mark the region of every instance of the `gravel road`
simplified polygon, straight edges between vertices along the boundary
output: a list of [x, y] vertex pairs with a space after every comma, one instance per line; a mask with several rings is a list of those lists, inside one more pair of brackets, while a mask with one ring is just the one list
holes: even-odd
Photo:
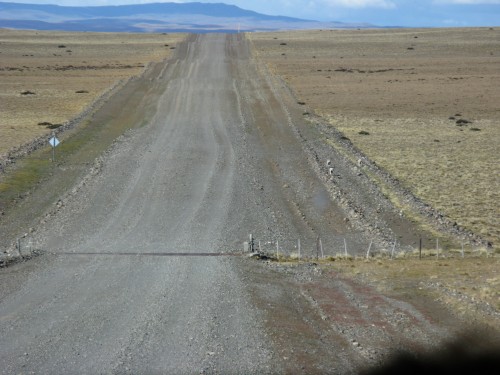
[[[146, 126], [121, 138], [107, 155], [99, 172], [64, 203], [57, 215], [38, 230], [37, 243], [41, 249], [58, 255], [47, 255], [35, 272], [31, 272], [17, 289], [3, 298], [0, 304], [0, 360], [2, 373], [198, 373], [202, 372], [243, 373], [269, 373], [278, 370], [271, 357], [270, 343], [260, 328], [259, 312], [249, 302], [248, 293], [234, 268], [233, 262], [226, 257], [180, 256], [153, 256], [169, 253], [203, 253], [241, 250], [243, 239], [247, 237], [246, 217], [254, 215], [252, 202], [259, 198], [243, 167], [248, 150], [231, 64], [227, 55], [229, 46], [225, 36], [193, 37], [179, 49], [177, 56], [151, 84], [165, 86], [152, 120]], [[105, 253], [110, 255], [68, 255], [68, 253]], [[150, 256], [127, 256], [122, 253], [150, 253]]]
[[[240, 35], [218, 35], [192, 36], [177, 48], [176, 54], [149, 84], [158, 88], [162, 93], [147, 124], [122, 136], [94, 167], [90, 177], [62, 197], [53, 216], [42, 219], [34, 237], [35, 244], [46, 254], [27, 263], [10, 267], [9, 288], [0, 295], [0, 373], [80, 374], [113, 373], [273, 373], [287, 371], [286, 360], [275, 347], [293, 339], [276, 340], [268, 327], [268, 305], [265, 284], [252, 279], [263, 272], [262, 280], [283, 278], [279, 273], [261, 267], [248, 278], [254, 266], [236, 256], [250, 233], [263, 240], [312, 239], [347, 238], [351, 247], [368, 243], [360, 228], [351, 225], [343, 209], [332, 201], [324, 179], [315, 171], [291, 121], [299, 112], [290, 106], [252, 59], [248, 42]], [[289, 301], [301, 300], [299, 307], [311, 304], [312, 298], [291, 290], [280, 292]], [[347, 353], [343, 370], [336, 368], [339, 373], [354, 371], [356, 361], [351, 364]], [[315, 316], [319, 323], [323, 319], [312, 305], [307, 307]], [[279, 317], [286, 317], [287, 306], [284, 300]], [[353, 337], [336, 337], [343, 345]], [[202, 256], [218, 252], [222, 256]], [[322, 345], [320, 335], [314, 345]]]

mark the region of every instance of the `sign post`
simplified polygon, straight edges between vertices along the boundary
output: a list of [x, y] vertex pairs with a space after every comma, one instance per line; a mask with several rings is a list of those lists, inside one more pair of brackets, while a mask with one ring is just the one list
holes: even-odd
[[49, 139], [49, 143], [52, 147], [52, 162], [56, 161], [55, 160], [55, 147], [57, 147], [58, 146], [60, 142], [54, 134], [53, 134], [51, 138]]

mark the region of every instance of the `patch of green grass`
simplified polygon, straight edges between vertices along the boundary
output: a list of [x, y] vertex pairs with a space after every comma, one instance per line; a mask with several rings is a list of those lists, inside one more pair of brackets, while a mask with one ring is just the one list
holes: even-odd
[[21, 197], [34, 187], [45, 175], [49, 174], [53, 167], [51, 161], [47, 158], [30, 158], [19, 162], [15, 169], [12, 170], [0, 183], [0, 203], [6, 207], [11, 200]]
[[7, 208], [11, 206], [17, 198], [24, 197], [27, 193], [31, 191], [42, 181], [50, 177], [58, 167], [73, 162], [78, 152], [84, 149], [86, 161], [90, 161], [109, 146], [110, 140], [99, 143], [93, 143], [99, 130], [96, 126], [89, 126], [90, 122], [86, 122], [76, 131], [69, 132], [65, 140], [58, 136], [62, 141], [55, 149], [55, 162], [52, 162], [52, 150], [49, 145], [17, 161], [16, 164], [3, 175], [0, 182], [0, 207]]

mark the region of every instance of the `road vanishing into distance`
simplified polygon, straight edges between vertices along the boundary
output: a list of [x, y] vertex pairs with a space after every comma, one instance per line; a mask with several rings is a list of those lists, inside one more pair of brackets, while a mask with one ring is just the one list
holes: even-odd
[[[290, 213], [280, 191], [283, 182], [274, 178], [273, 164], [279, 160], [279, 150], [269, 149], [248, 129], [278, 123], [278, 133], [268, 136], [279, 137], [288, 146], [296, 145], [298, 154], [283, 160], [283, 167], [302, 173], [296, 164], [307, 163], [289, 126], [287, 117], [262, 79], [251, 69], [249, 47], [245, 40], [235, 36], [210, 35], [193, 37], [178, 48], [177, 57], [169, 62], [151, 84], [163, 89], [148, 123], [138, 131], [121, 140], [110, 154], [100, 175], [80, 193], [77, 201], [68, 203], [58, 219], [48, 227], [41, 247], [59, 255], [46, 267], [33, 274], [17, 292], [8, 296], [0, 305], [0, 372], [8, 374], [19, 373], [199, 373], [205, 371], [227, 373], [267, 373], [276, 371], [281, 364], [273, 360], [271, 344], [261, 328], [258, 311], [252, 307], [246, 288], [239, 276], [237, 262], [227, 257], [185, 256], [191, 254], [243, 251], [243, 243], [250, 233], [260, 233], [272, 241], [276, 230], [284, 234], [309, 231], [298, 213]], [[311, 171], [311, 176], [298, 176], [310, 179], [313, 190], [316, 179]], [[180, 252], [183, 256], [160, 256]], [[255, 107], [259, 107], [259, 113], [252, 115]], [[100, 253], [107, 255], [81, 255]]]
[[[96, 374], [100, 373], [165, 374], [196, 374], [200, 373], [253, 374], [278, 373], [290, 370], [289, 361], [299, 364], [292, 371], [352, 373], [369, 359], [372, 353], [352, 346], [354, 332], [338, 324], [327, 326], [320, 313], [314, 313], [317, 303], [301, 291], [275, 285], [280, 276], [270, 276], [262, 265], [238, 255], [251, 232], [262, 244], [277, 240], [339, 236], [353, 243], [361, 236], [348, 225], [342, 210], [333, 203], [318, 173], [313, 170], [291, 123], [298, 110], [287, 107], [286, 102], [252, 58], [250, 45], [243, 35], [193, 35], [177, 47], [175, 55], [144, 81], [151, 93], [148, 105], [138, 101], [134, 111], [144, 111], [144, 125], [121, 136], [104, 156], [97, 172], [62, 203], [59, 212], [36, 231], [36, 244], [45, 254], [25, 264], [11, 267], [13, 280], [0, 302], [0, 374]], [[377, 308], [410, 317], [411, 327], [403, 333], [411, 338], [443, 333], [409, 305], [383, 297], [376, 300]], [[348, 300], [360, 307], [374, 301], [345, 282], [331, 288], [348, 288]], [[381, 342], [393, 341], [384, 325], [366, 324], [372, 336]], [[310, 322], [310, 337], [294, 332]], [[115, 105], [115, 117], [130, 109]], [[320, 367], [309, 358], [321, 354]], [[271, 327], [280, 325], [280, 332], [271, 336]], [[287, 336], [289, 347], [278, 340]], [[376, 314], [375, 307], [362, 314]], [[258, 300], [256, 291], [267, 296]]]

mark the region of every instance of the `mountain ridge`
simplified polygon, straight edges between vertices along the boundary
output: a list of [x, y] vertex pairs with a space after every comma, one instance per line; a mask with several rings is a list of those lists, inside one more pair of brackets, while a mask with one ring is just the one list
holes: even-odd
[[101, 6], [65, 6], [46, 4], [39, 4], [0, 2], [0, 28], [16, 28], [42, 30], [93, 31], [114, 32], [118, 31], [139, 32], [194, 32], [198, 33], [213, 32], [264, 31], [291, 29], [339, 28], [367, 27], [371, 25], [322, 22], [276, 15], [267, 15], [222, 3], [202, 3], [198, 2], [182, 3], [154, 3], [131, 5]]
[[80, 16], [119, 17], [130, 16], [138, 14], [156, 14], [160, 12], [164, 12], [176, 14], [198, 14], [210, 16], [227, 17], [254, 17], [260, 19], [315, 22], [315, 21], [282, 16], [277, 16], [267, 15], [237, 7], [238, 6], [222, 3], [203, 3], [199, 2], [179, 3], [152, 3], [132, 5], [100, 6], [64, 6], [47, 4], [14, 3], [8, 2], [0, 2], [0, 10], [5, 10], [13, 9], [17, 10], [22, 9], [49, 11], [54, 14], [67, 15], [73, 12]]

